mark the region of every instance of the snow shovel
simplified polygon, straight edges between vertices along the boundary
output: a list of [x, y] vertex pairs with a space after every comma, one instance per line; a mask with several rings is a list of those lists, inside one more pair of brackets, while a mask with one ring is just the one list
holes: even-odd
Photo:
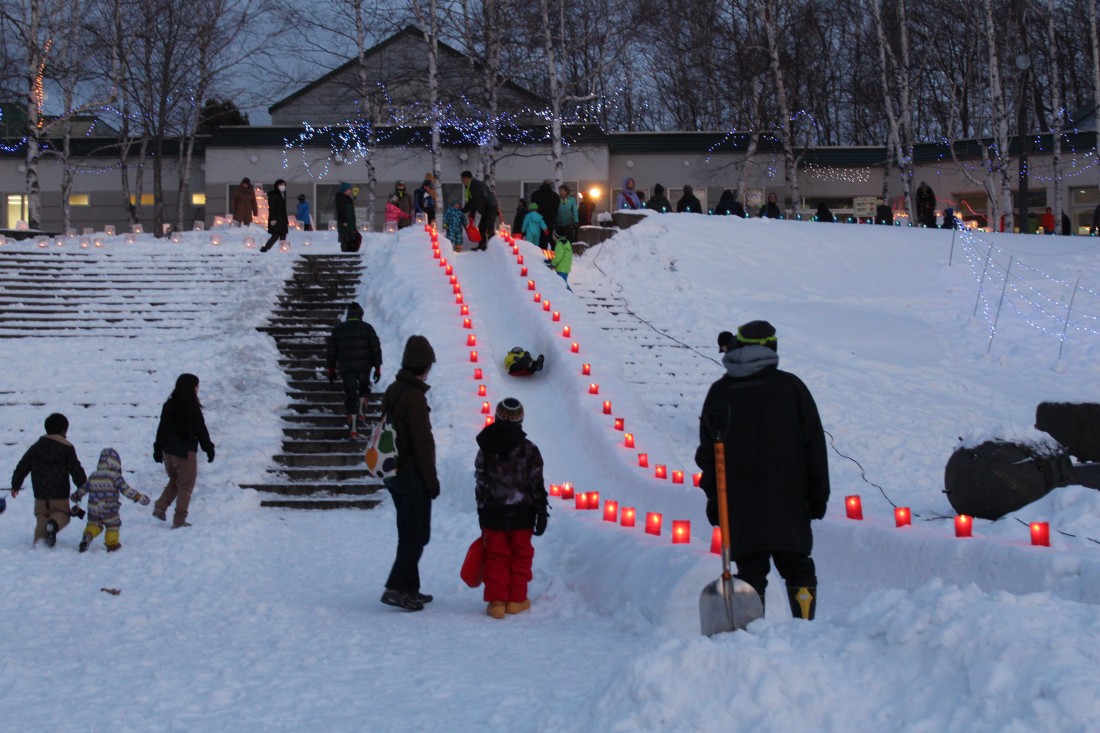
[[700, 598], [700, 614], [701, 630], [704, 635], [709, 636], [745, 628], [750, 623], [764, 615], [762, 600], [754, 588], [744, 581], [732, 577], [730, 570], [730, 557], [729, 516], [727, 502], [725, 447], [721, 440], [716, 440], [714, 447], [716, 470], [717, 497], [721, 538], [723, 572], [719, 578], [703, 588]]

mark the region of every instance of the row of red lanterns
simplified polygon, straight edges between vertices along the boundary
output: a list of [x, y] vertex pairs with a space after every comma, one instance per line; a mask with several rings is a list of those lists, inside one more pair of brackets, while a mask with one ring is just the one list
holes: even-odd
[[[550, 484], [550, 496], [559, 498], [565, 501], [573, 501], [575, 510], [600, 510], [600, 495], [599, 491], [576, 492], [572, 483], [568, 482], [561, 484]], [[621, 508], [618, 501], [607, 499], [603, 501], [603, 521], [618, 524], [631, 529], [636, 526], [638, 513], [634, 507], [625, 506]], [[672, 520], [671, 539], [673, 544], [689, 544], [691, 539], [691, 529], [690, 520]], [[663, 514], [655, 512], [646, 512], [644, 526], [646, 534], [657, 536], [662, 534]]]
[[[1031, 542], [1032, 546], [1050, 546], [1050, 530], [1048, 522], [1031, 522], [1029, 526]], [[973, 516], [963, 514], [954, 516], [955, 537], [960, 538], [969, 538], [973, 536]], [[859, 521], [863, 519], [861, 500], [860, 495], [850, 495], [845, 497], [846, 518]], [[899, 528], [911, 525], [912, 514], [909, 507], [894, 507], [895, 526]]]

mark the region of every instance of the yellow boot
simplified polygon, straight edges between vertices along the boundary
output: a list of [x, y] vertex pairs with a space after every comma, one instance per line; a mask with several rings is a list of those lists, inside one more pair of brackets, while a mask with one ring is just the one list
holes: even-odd
[[531, 607], [531, 603], [530, 599], [526, 599], [520, 602], [508, 602], [506, 605], [506, 610], [507, 614], [518, 614], [527, 610]]
[[488, 604], [487, 613], [490, 617], [497, 619], [501, 619], [505, 617], [506, 611], [506, 603], [502, 601], [493, 601]]

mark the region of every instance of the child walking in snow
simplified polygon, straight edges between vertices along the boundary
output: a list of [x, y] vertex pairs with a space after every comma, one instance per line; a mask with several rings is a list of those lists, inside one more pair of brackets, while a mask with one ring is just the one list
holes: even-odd
[[539, 208], [535, 202], [528, 203], [528, 212], [524, 220], [522, 228], [522, 236], [526, 240], [537, 245], [540, 243], [542, 234], [547, 232], [547, 226], [544, 219], [538, 210]]
[[17, 497], [28, 474], [31, 478], [35, 502], [36, 527], [34, 534], [34, 543], [43, 539], [47, 547], [54, 547], [58, 532], [68, 524], [71, 518], [68, 500], [70, 478], [75, 486], [81, 485], [88, 479], [79, 461], [74, 446], [66, 438], [69, 423], [66, 417], [58, 412], [47, 416], [44, 427], [46, 434], [27, 450], [18, 463], [11, 479], [11, 498]]
[[84, 495], [88, 495], [88, 509], [87, 524], [79, 546], [79, 552], [85, 552], [95, 538], [106, 529], [105, 542], [107, 551], [112, 552], [121, 548], [119, 541], [119, 529], [121, 525], [119, 493], [144, 506], [150, 504], [150, 498], [131, 488], [124, 479], [121, 472], [122, 468], [119, 454], [112, 448], [104, 448], [101, 453], [97, 468], [83, 485], [69, 496], [73, 504], [79, 504]]
[[546, 264], [556, 271], [559, 276], [565, 281], [568, 290], [572, 292], [568, 282], [568, 276], [571, 270], [573, 255], [572, 245], [568, 238], [568, 231], [564, 228], [557, 228], [556, 233], [556, 240], [553, 246], [554, 258], [546, 260]]
[[454, 201], [445, 213], [443, 221], [447, 238], [451, 241], [452, 245], [454, 251], [458, 252], [462, 251], [464, 239], [464, 230], [466, 223], [466, 218], [462, 211], [461, 205], [459, 201]]
[[497, 405], [494, 422], [482, 430], [476, 438], [479, 448], [475, 463], [476, 497], [479, 520], [485, 545], [484, 584], [484, 600], [488, 602], [487, 614], [499, 620], [507, 614], [517, 614], [531, 608], [526, 588], [532, 577], [533, 548], [530, 537], [543, 535], [548, 517], [548, 498], [543, 478], [543, 460], [539, 450], [522, 431], [523, 405], [516, 398], [506, 398]]

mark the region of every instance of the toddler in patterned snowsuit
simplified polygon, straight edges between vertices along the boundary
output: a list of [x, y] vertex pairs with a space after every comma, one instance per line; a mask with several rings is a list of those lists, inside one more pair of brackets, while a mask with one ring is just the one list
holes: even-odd
[[78, 505], [83, 495], [88, 494], [88, 509], [87, 524], [78, 550], [84, 553], [95, 538], [106, 529], [105, 542], [108, 553], [120, 549], [119, 536], [119, 528], [121, 527], [119, 493], [142, 505], [150, 504], [150, 498], [131, 488], [122, 477], [120, 456], [113, 448], [105, 448], [101, 453], [97, 468], [83, 485], [69, 496], [72, 502]]

